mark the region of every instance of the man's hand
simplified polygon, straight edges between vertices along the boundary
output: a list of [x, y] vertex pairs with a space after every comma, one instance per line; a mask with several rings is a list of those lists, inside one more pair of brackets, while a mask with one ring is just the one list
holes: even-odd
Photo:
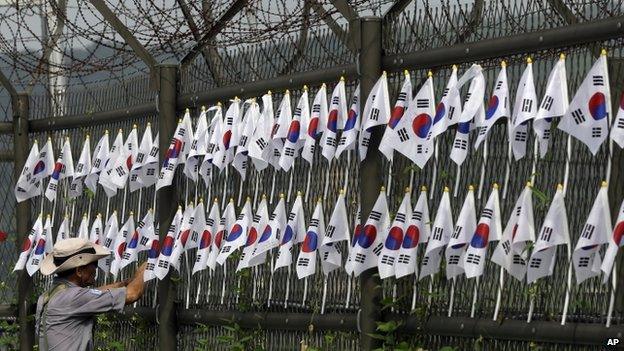
[[139, 266], [133, 278], [128, 283], [126, 286], [127, 287], [126, 294], [126, 299], [125, 303], [129, 304], [133, 303], [139, 299], [140, 299], [144, 292], [144, 285], [145, 287], [144, 278], [144, 273], [148, 262], [145, 262]]

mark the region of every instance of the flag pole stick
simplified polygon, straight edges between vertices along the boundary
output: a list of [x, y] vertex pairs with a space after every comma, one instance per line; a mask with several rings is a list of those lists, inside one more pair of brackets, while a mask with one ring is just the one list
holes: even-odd
[[[568, 263], [568, 268], [566, 278], [566, 293], [565, 297], [563, 310], [562, 314], [561, 325], [565, 325], [567, 317], [569, 305], [571, 288], [572, 288], [572, 263], [573, 265], [571, 247], [569, 243], [565, 246], [567, 246], [567, 250], [569, 262]], [[565, 190], [565, 185], [564, 188]]]
[[[527, 316], [527, 323], [530, 323], [532, 320], [532, 318], [534, 310], [535, 301], [534, 296], [531, 296], [530, 301], [529, 310]], [[533, 284], [535, 284], [534, 282]]]
[[270, 307], [271, 303], [272, 294], [273, 286], [274, 265], [274, 263], [273, 258], [271, 252], [269, 252], [270, 268], [270, 273], [269, 286], [267, 300], [267, 306]]
[[209, 272], [208, 273], [208, 284], [207, 291], [206, 302], [208, 303], [210, 299], [211, 288], [212, 280], [212, 273], [213, 273], [212, 269], [208, 268]]
[[[436, 185], [437, 181], [437, 171], [438, 151], [438, 140], [436, 139], [434, 143], [434, 160], [432, 177], [431, 190], [429, 199], [431, 200], [433, 199], [433, 195], [435, 192]], [[413, 174], [413, 169], [412, 171], [412, 176]]]
[[252, 268], [251, 266], [253, 278], [252, 291], [252, 303], [256, 301], [257, 293], [257, 286], [256, 282], [258, 282], [258, 273], [257, 266], [253, 266]]
[[415, 168], [411, 167], [410, 172], [410, 176], [409, 185], [410, 189], [413, 189], [414, 177], [415, 174], [414, 169]]
[[479, 276], [477, 276], [476, 279], [474, 286], [472, 304], [471, 309], [470, 318], [474, 318], [476, 306], [478, 292], [479, 280]]
[[455, 291], [456, 279], [454, 276], [452, 279], [450, 295], [449, 302], [448, 317], [451, 317], [452, 315], [453, 310], [454, 306], [454, 299]]
[[411, 310], [409, 311], [414, 311], [416, 307], [417, 285], [418, 281], [418, 277], [416, 273], [414, 274], [413, 285], [413, 293], [412, 297]]
[[240, 176], [239, 179], [240, 179], [239, 184], [238, 199], [237, 203], [237, 207], [239, 207], [241, 206], [241, 202], [243, 189], [243, 185], [245, 180], [244, 180], [243, 176]]
[[137, 207], [136, 216], [139, 221], [141, 220], [141, 210], [142, 192], [142, 188], [139, 188], [138, 199]]
[[571, 135], [568, 135], [566, 143], [566, 159], [564, 171], [563, 190], [563, 195], [565, 196], [567, 190], [568, 180], [569, 180], [570, 162], [572, 150], [571, 143]]
[[606, 328], [610, 328], [612, 320], [613, 310], [614, 310], [615, 296], [617, 284], [616, 263], [614, 262], [611, 273], [611, 291], [610, 300], [609, 304], [607, 317], [606, 322]]
[[328, 283], [328, 279], [327, 275], [324, 275], [323, 288], [323, 293], [322, 298], [321, 309], [320, 313], [322, 316], [325, 312], [326, 303], [327, 291]]
[[[346, 167], [344, 183], [343, 189], [347, 190], [346, 189], [348, 184], [350, 169], [351, 160], [351, 156], [352, 150], [351, 151], [347, 151], [347, 156]], [[389, 187], [386, 188], [388, 192], [389, 194]]]
[[396, 279], [393, 279], [392, 292], [392, 300], [393, 304], [391, 307], [391, 312], [394, 312], [395, 308], [394, 307], [394, 303], [396, 303], [397, 293], [397, 288]]
[[[390, 196], [391, 189], [392, 175], [392, 170], [393, 162], [391, 159], [388, 164], [388, 169], [387, 182], [386, 186], [387, 196]], [[345, 182], [346, 184], [346, 180], [345, 178]]]
[[306, 277], [304, 277], [303, 298], [302, 299], [302, 307], [304, 307], [306, 302], [308, 286], [308, 278]]
[[200, 283], [198, 284], [198, 288], [196, 293], [195, 304], [198, 304], [199, 302], [199, 298], [201, 290], [202, 285], [201, 282], [201, 276], [200, 279]]
[[506, 199], [510, 174], [510, 166], [512, 158], [512, 150], [511, 145], [508, 145], [508, 149], [506, 167], [505, 171], [504, 184], [503, 193], [501, 198]]
[[347, 286], [347, 290], [346, 297], [345, 308], [348, 308], [350, 304], [350, 300], [352, 287], [352, 278], [351, 274], [348, 275]]
[[285, 294], [284, 307], [285, 308], [289, 307], [288, 306], [288, 301], [290, 293], [290, 284], [291, 268], [289, 264], [287, 271], [286, 286]]
[[306, 178], [306, 183], [305, 198], [305, 202], [307, 203], [309, 198], [310, 188], [310, 182], [312, 169], [312, 165], [310, 164], [308, 168], [308, 170]]
[[324, 186], [323, 198], [326, 198], [329, 188], [329, 177], [331, 169], [331, 163], [332, 162], [328, 161], [328, 166], [326, 178]]
[[531, 173], [530, 180], [531, 184], [534, 184], [535, 180], [536, 166], [538, 155], [538, 139], [536, 138], [534, 142], [533, 158], [532, 163]]
[[430, 306], [432, 301], [433, 287], [433, 275], [430, 275], [429, 283], [428, 288], [428, 297], [427, 302], [428, 300], [428, 305]]
[[272, 178], [272, 182], [270, 194], [270, 204], [273, 204], [274, 198], [274, 194], [276, 179], [276, 177], [278, 170], [274, 168]]
[[479, 183], [477, 199], [481, 199], [484, 182], [485, 178], [486, 166], [488, 154], [488, 149], [487, 134], [483, 142], [483, 157], [482, 161], [480, 178]]
[[188, 249], [184, 251], [185, 262], [187, 274], [187, 278], [186, 301], [186, 306], [187, 310], [189, 308], [190, 298], [191, 276], [191, 267], [189, 266]]
[[237, 291], [236, 295], [235, 300], [236, 305], [238, 305], [239, 301], [241, 286], [241, 276], [238, 277], [237, 286]]
[[[288, 203], [290, 202], [291, 198], [293, 183], [293, 179], [295, 163], [293, 163], [293, 165], [289, 171], [288, 170], [289, 176], [289, 183], [287, 192], [287, 196], [286, 198]], [[296, 162], [296, 161], [297, 160], [293, 161]]]
[[221, 298], [220, 302], [222, 306], [224, 304], [226, 288], [227, 269], [227, 265], [225, 261], [222, 267], [223, 267], [223, 276], [222, 283], [223, 281], [221, 292]]
[[[453, 198], [458, 196], [459, 186], [461, 175], [461, 165], [457, 165], [457, 172], [455, 182]], [[433, 192], [432, 193], [433, 195]]]
[[501, 266], [500, 269], [499, 284], [498, 288], [496, 302], [493, 318], [495, 322], [498, 318], [502, 296], [502, 290], [504, 283], [504, 270]]

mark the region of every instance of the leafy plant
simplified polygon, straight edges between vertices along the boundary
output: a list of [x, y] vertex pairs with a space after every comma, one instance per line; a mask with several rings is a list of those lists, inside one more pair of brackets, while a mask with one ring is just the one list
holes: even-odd
[[259, 329], [250, 331], [242, 328], [239, 324], [232, 320], [225, 320], [229, 324], [220, 326], [227, 332], [216, 337], [216, 339], [219, 343], [224, 344], [228, 351], [246, 351], [250, 350], [259, 351], [264, 350], [258, 342], [261, 338], [261, 330]]
[[3, 319], [0, 322], [0, 349], [7, 349], [11, 350], [19, 348], [19, 324], [15, 321], [11, 321]]

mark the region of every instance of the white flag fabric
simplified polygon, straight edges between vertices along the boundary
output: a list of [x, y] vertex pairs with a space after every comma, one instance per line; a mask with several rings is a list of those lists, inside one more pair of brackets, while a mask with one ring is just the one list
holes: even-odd
[[257, 104], [254, 99], [248, 102], [249, 106], [244, 114], [243, 126], [232, 164], [235, 169], [239, 172], [242, 180], [246, 180], [247, 171], [249, 163], [249, 156], [248, 158], [250, 144], [253, 137], [254, 129], [258, 123], [258, 119], [260, 118], [260, 112], [258, 104]]
[[243, 248], [241, 257], [237, 267], [237, 271], [259, 264], [264, 263], [267, 253], [257, 256], [253, 262], [251, 262], [251, 258], [256, 245], [260, 237], [259, 233], [261, 233], [268, 223], [269, 219], [268, 208], [265, 194], [263, 195], [255, 214], [250, 228], [248, 233], [246, 242]]
[[483, 103], [485, 96], [485, 79], [482, 72], [482, 67], [479, 65], [473, 64], [459, 79], [455, 89], [450, 92], [452, 94], [459, 94], [459, 90], [466, 82], [470, 81], [470, 86], [466, 95], [463, 107], [457, 123], [472, 121], [480, 112], [483, 108]]
[[328, 224], [326, 228], [324, 228], [324, 234], [321, 245], [327, 245], [331, 243], [342, 241], [349, 241], [350, 236], [347, 212], [346, 207], [344, 190], [340, 190], [338, 197]]
[[313, 161], [313, 157], [316, 146], [316, 142], [323, 133], [327, 124], [328, 108], [326, 86], [324, 82], [317, 92], [314, 99], [305, 136], [304, 146], [302, 150], [302, 158], [306, 160], [311, 165]]
[[60, 181], [66, 178], [73, 177], [74, 171], [73, 159], [71, 151], [71, 146], [68, 138], [66, 138], [61, 151], [54, 166], [45, 194], [46, 197], [50, 202], [55, 201]]
[[128, 181], [130, 172], [137, 157], [139, 148], [137, 126], [135, 125], [129, 134], [119, 156], [115, 161], [111, 175], [111, 182], [119, 189], [124, 189]]
[[264, 169], [268, 166], [268, 162], [273, 153], [273, 148], [271, 146], [272, 123], [274, 119], [272, 96], [271, 94], [265, 94], [262, 98], [263, 108], [253, 135], [252, 140], [249, 146], [249, 155], [256, 169], [260, 171]]
[[608, 125], [611, 114], [611, 101], [606, 52], [603, 52], [594, 64], [584, 79], [573, 98], [565, 114], [557, 127], [571, 135], [585, 144], [595, 156], [599, 149], [608, 136]]
[[611, 139], [618, 144], [620, 148], [624, 148], [624, 91], [620, 98], [617, 115], [615, 119], [611, 128]]
[[181, 155], [179, 162], [179, 164], [184, 164], [190, 152], [191, 146], [194, 139], [192, 126], [192, 122], [190, 114], [190, 110], [187, 108], [184, 115], [182, 119], [182, 123], [184, 126], [185, 132], [183, 140], [183, 143]]
[[[526, 271], [526, 252], [521, 255], [526, 245], [526, 241], [534, 241], [534, 230], [530, 227], [534, 224], [529, 220], [532, 220], [531, 189], [530, 185], [527, 185], [518, 198], [505, 228], [500, 242], [497, 246], [494, 252], [491, 260], [495, 263], [504, 268], [515, 278], [520, 281], [523, 281]], [[529, 206], [531, 208], [524, 208]]]
[[296, 264], [296, 270], [298, 278], [301, 279], [314, 274], [316, 270], [317, 250], [318, 248], [319, 238], [324, 235], [324, 218], [322, 205], [322, 201], [319, 199], [316, 204], [316, 206], [306, 232], [304, 242], [301, 247], [299, 255]]
[[355, 256], [354, 251], [356, 249], [356, 245], [360, 239], [362, 232], [361, 213], [360, 204], [358, 204], [358, 208], [356, 214], [353, 227], [354, 227], [352, 240], [349, 247], [349, 251], [345, 265], [345, 270], [348, 276], [352, 275], [354, 271], [354, 264], [355, 264], [354, 260]]
[[284, 146], [284, 139], [287, 137], [289, 128], [292, 120], [292, 109], [289, 91], [287, 89], [281, 101], [277, 111], [272, 128], [271, 134], [272, 154], [268, 162], [277, 169], [281, 167], [279, 164], [282, 150]]
[[452, 279], [464, 273], [464, 258], [468, 241], [471, 239], [471, 235], [476, 231], [477, 226], [475, 209], [474, 188], [470, 186], [463, 205], [455, 225], [454, 231], [450, 238], [445, 252], [446, 266], [446, 275], [447, 279]]
[[239, 248], [245, 244], [247, 240], [248, 230], [251, 225], [253, 217], [250, 198], [247, 199], [235, 223], [230, 229], [226, 238], [224, 238], [224, 242], [216, 259], [217, 265], [223, 265], [229, 256]]
[[53, 248], [54, 244], [52, 240], [52, 227], [50, 215], [48, 215], [42, 230], [38, 234], [34, 239], [35, 245], [31, 252], [28, 260], [26, 264], [26, 269], [29, 275], [29, 276], [33, 276], [39, 269], [39, 267], [45, 256], [47, 254], [51, 253]]
[[334, 158], [338, 142], [337, 135], [338, 126], [345, 124], [347, 117], [347, 107], [345, 87], [345, 82], [342, 77], [334, 89], [331, 97], [329, 111], [327, 116], [326, 127], [322, 135], [320, 143], [322, 150], [322, 155], [330, 162]]
[[[78, 228], [78, 236], [80, 239], [89, 240], [90, 236], [89, 229], [89, 218], [85, 212], [80, 221], [80, 225]], [[59, 231], [56, 237], [56, 241], [57, 240], [69, 239], [69, 223], [65, 218], [59, 227]], [[64, 234], [61, 236], [61, 232]]]
[[513, 126], [510, 125], [509, 141], [511, 145], [514, 157], [517, 161], [526, 155], [526, 146], [528, 138], [528, 121], [533, 120], [537, 113], [537, 97], [534, 84], [532, 65], [532, 61], [529, 59], [523, 75], [521, 76], [517, 90], [512, 114]]
[[234, 155], [234, 147], [237, 143], [236, 129], [239, 123], [240, 115], [240, 100], [236, 98], [230, 101], [230, 105], [226, 111], [224, 120], [219, 134], [217, 134], [218, 142], [218, 147], [216, 151], [213, 155], [213, 164], [221, 170], [232, 162]]
[[490, 242], [496, 241], [500, 240], [502, 233], [502, 229], [500, 203], [499, 198], [498, 185], [494, 184], [485, 207], [481, 213], [480, 218], [475, 230], [472, 235], [469, 245], [464, 256], [464, 270], [467, 278], [479, 277], [483, 275], [485, 268], [485, 264], [488, 246]]
[[383, 187], [370, 213], [365, 225], [354, 246], [350, 253], [350, 259], [352, 262], [353, 274], [357, 277], [364, 271], [377, 266], [378, 259], [384, 245], [384, 235], [387, 231], [390, 223], [388, 209], [385, 189], [384, 191]]
[[422, 243], [427, 242], [430, 235], [430, 221], [427, 197], [427, 189], [423, 186], [416, 204], [410, 216], [401, 247], [398, 252], [397, 259], [394, 265], [396, 279], [412, 274], [418, 275], [416, 262], [418, 245]]
[[390, 161], [392, 161], [395, 148], [393, 137], [394, 129], [399, 123], [404, 116], [408, 106], [412, 99], [412, 86], [409, 72], [406, 70], [403, 84], [390, 115], [388, 123], [385, 130], [381, 141], [379, 145], [379, 151]]
[[280, 193], [280, 199], [271, 216], [268, 223], [265, 227], [255, 247], [250, 259], [251, 260], [259, 256], [264, 254], [270, 250], [279, 246], [281, 236], [285, 228], [287, 219], [286, 215], [284, 195]]
[[461, 99], [458, 89], [457, 67], [453, 64], [451, 75], [443, 92], [442, 97], [436, 108], [432, 126], [431, 129], [431, 138], [433, 139], [446, 131], [448, 127], [457, 123], [462, 112]]
[[194, 207], [193, 219], [190, 230], [190, 237], [186, 243], [185, 248], [187, 250], [199, 247], [201, 238], [203, 234], [204, 229], [207, 227], [206, 222], [206, 211], [205, 206], [202, 199], [200, 198], [199, 202], [195, 208]]
[[176, 129], [162, 164], [156, 185], [156, 191], [165, 186], [170, 186], [172, 183], [176, 168], [183, 157], [182, 152], [184, 141], [187, 137], [187, 133], [185, 125], [181, 122], [179, 122]]
[[110, 154], [109, 145], [109, 132], [105, 131], [104, 135], [100, 139], [97, 144], [93, 153], [93, 162], [90, 170], [88, 174], [85, 179], [85, 184], [91, 192], [96, 193], [97, 184], [101, 173], [108, 159]]
[[90, 173], [92, 158], [91, 160], [90, 138], [88, 134], [85, 138], [81, 152], [79, 157], [78, 162], [75, 167], [69, 189], [69, 198], [72, 199], [76, 198], [82, 194], [83, 190], [84, 178]]
[[[469, 147], [469, 143], [470, 139], [469, 134], [471, 130], [471, 122], [461, 122], [458, 123], [454, 141], [453, 142], [450, 158], [458, 165], [462, 165], [468, 155]], [[479, 110], [482, 112], [484, 110]]]
[[206, 155], [208, 144], [208, 126], [206, 109], [202, 106], [202, 110], [198, 118], [196, 128], [193, 134], [193, 139], [186, 162], [184, 166], [184, 174], [195, 182], [197, 182], [201, 157]]
[[144, 275], [144, 281], [146, 282], [150, 280], [155, 278], [154, 270], [159, 257], [160, 249], [159, 232], [159, 228], [156, 226], [154, 235], [148, 239], [147, 244], [148, 248], [147, 261], [146, 267]]
[[138, 252], [149, 250], [150, 239], [158, 234], [155, 232], [153, 215], [151, 208], [139, 223], [135, 230], [128, 234], [132, 235], [127, 240], [127, 244], [124, 252], [122, 256], [122, 260], [119, 268], [122, 269], [131, 263], [137, 261], [138, 257]]
[[[360, 157], [360, 162], [366, 158], [371, 133], [370, 129], [379, 125], [388, 125], [391, 114], [386, 74], [384, 72], [373, 87], [365, 103], [363, 111], [361, 132], [359, 136], [358, 149]], [[352, 120], [352, 113], [359, 113], [360, 86], [358, 85], [352, 106], [349, 112], [349, 120]]]
[[279, 164], [284, 171], [288, 171], [293, 167], [295, 160], [304, 144], [303, 134], [304, 136], [306, 133], [307, 123], [309, 120], [310, 113], [307, 89], [304, 89], [289, 125], [283, 151], [280, 157]]
[[43, 220], [41, 214], [35, 222], [28, 235], [23, 240], [20, 254], [13, 270], [13, 272], [24, 269], [29, 258], [30, 254], [34, 247], [36, 238], [41, 236], [41, 232], [43, 231]]
[[[119, 225], [116, 211], [113, 212], [107, 221], [104, 230], [103, 240], [101, 245], [110, 251], [113, 249], [114, 240], [118, 234], [119, 230]], [[109, 273], [112, 260], [112, 255], [111, 255], [98, 261], [98, 266], [104, 273]]]
[[433, 140], [431, 137], [431, 128], [435, 112], [434, 107], [435, 102], [433, 90], [433, 82], [431, 74], [414, 98], [410, 103], [404, 117], [398, 123], [395, 127], [395, 133], [393, 137], [395, 145], [395, 150], [407, 157], [422, 169], [425, 165], [433, 153]]
[[[148, 187], [153, 185], [157, 183], [159, 173], [159, 135], [158, 132], [152, 142], [150, 150], [142, 166], [139, 171], [139, 176], [138, 177], [142, 187]], [[131, 184], [132, 187], [132, 181]]]
[[588, 217], [585, 223], [573, 253], [572, 257], [576, 275], [577, 285], [588, 279], [599, 275], [601, 271], [600, 268], [602, 264], [599, 251], [602, 245], [608, 243], [610, 239], [611, 229], [611, 217], [608, 199], [608, 189], [604, 183], [598, 193]]
[[182, 224], [183, 216], [183, 212], [181, 206], [179, 206], [169, 227], [166, 236], [160, 246], [160, 253], [153, 271], [155, 276], [161, 281], [166, 276], [169, 271], [171, 263], [171, 258], [177, 234]]
[[552, 119], [556, 117], [563, 117], [569, 106], [567, 79], [565, 65], [565, 56], [562, 55], [551, 71], [547, 83], [545, 92], [536, 115], [533, 127], [539, 141], [539, 145], [540, 157], [544, 157], [547, 153], [551, 132], [551, 127]]
[[223, 212], [219, 222], [218, 223], [216, 233], [214, 239], [211, 244], [210, 253], [208, 257], [207, 266], [213, 271], [216, 269], [217, 259], [221, 249], [223, 242], [228, 234], [228, 230], [234, 226], [236, 219], [236, 217], [233, 198], [231, 199]]
[[104, 241], [104, 230], [102, 221], [101, 214], [98, 213], [95, 220], [94, 221], [89, 232], [89, 235], [88, 240], [91, 242], [95, 244], [100, 245], [100, 243]]
[[[360, 85], [358, 84], [351, 99], [351, 104], [347, 113], [347, 117], [345, 123], [342, 127], [342, 132], [338, 142], [338, 144], [335, 155], [337, 160], [343, 152], [354, 149], [358, 140], [358, 135], [362, 136], [364, 132], [360, 133], [360, 127], [361, 123], [360, 119]], [[361, 146], [359, 151], [362, 152]]]
[[180, 226], [177, 230], [176, 238], [173, 247], [169, 261], [171, 265], [178, 271], [180, 271], [180, 261], [183, 253], [188, 249], [187, 244], [191, 237], [191, 228], [194, 222], [195, 206], [191, 203], [186, 205], [186, 207], [183, 213], [182, 221]]
[[449, 193], [449, 189], [445, 187], [435, 218], [425, 252], [421, 265], [420, 279], [423, 279], [424, 277], [436, 274], [439, 270], [444, 247], [447, 245], [454, 230]]
[[379, 273], [381, 280], [395, 275], [395, 263], [399, 249], [401, 248], [404, 236], [408, 226], [408, 220], [411, 216], [411, 203], [410, 190], [408, 188], [397, 211], [397, 212], [390, 228], [387, 233], [383, 248], [380, 255], [377, 264]]
[[[129, 174], [129, 188], [131, 193], [145, 186], [143, 182], [143, 178], [142, 176], [144, 169], [147, 165], [147, 161], [154, 143], [151, 130], [151, 124], [148, 122], [144, 132]], [[155, 174], [151, 174], [155, 177]]]
[[192, 273], [194, 274], [202, 270], [206, 269], [213, 241], [217, 232], [219, 221], [220, 223], [220, 213], [218, 200], [215, 198], [209, 214], [205, 221], [205, 225], [200, 240]]
[[117, 187], [112, 181], [112, 172], [116, 162], [118, 158], [122, 156], [124, 145], [123, 135], [123, 131], [120, 129], [115, 139], [111, 148], [110, 148], [108, 156], [104, 163], [98, 182], [104, 190], [108, 198], [110, 198], [115, 195], [117, 191]]
[[37, 159], [39, 154], [38, 142], [35, 140], [16, 184], [14, 192], [18, 203], [30, 198], [36, 196], [40, 194], [40, 189], [35, 187], [30, 187], [30, 180], [32, 176], [33, 169], [34, 169], [37, 163]]
[[342, 255], [340, 251], [337, 246], [332, 243], [327, 245], [323, 245], [318, 248], [318, 251], [321, 258], [321, 267], [324, 275], [327, 276], [333, 271], [341, 267], [342, 263]]
[[41, 192], [41, 185], [43, 180], [53, 174], [55, 164], [52, 145], [51, 138], [48, 138], [46, 143], [43, 148], [41, 148], [32, 168], [30, 177], [29, 182], [26, 188], [27, 190], [31, 190], [36, 189], [37, 193], [33, 196], [39, 195]]
[[605, 254], [601, 267], [603, 274], [603, 283], [607, 282], [613, 268], [614, 262], [620, 247], [624, 246], [624, 200], [620, 207], [620, 208], [616, 223], [613, 230], [608, 242], [608, 247]]
[[221, 138], [223, 126], [223, 119], [221, 103], [220, 103], [207, 109], [207, 115], [213, 111], [214, 111], [208, 127], [209, 131], [207, 133], [207, 144], [206, 153], [199, 168], [199, 172], [207, 188], [211, 186], [212, 180], [213, 160], [215, 156], [222, 157], [219, 152], [219, 139]]
[[113, 259], [111, 263], [110, 269], [110, 273], [116, 278], [121, 268], [123, 256], [125, 252], [128, 238], [134, 236], [135, 232], [135, 226], [134, 217], [131, 211], [127, 220], [119, 231], [117, 236], [113, 245]]
[[507, 74], [504, 60], [497, 78], [495, 87], [489, 100], [487, 106], [483, 120], [477, 120], [478, 128], [478, 136], [474, 145], [476, 151], [482, 142], [486, 139], [490, 130], [498, 120], [505, 117], [509, 117], [509, 96]]
[[306, 245], [305, 240], [308, 241], [307, 245], [314, 246], [318, 246], [319, 237], [311, 235], [309, 238], [306, 229], [302, 197], [301, 193], [299, 192], [288, 216], [287, 224], [285, 228], [283, 236], [280, 239], [280, 244], [277, 257], [275, 264], [274, 271], [282, 267], [289, 267], [292, 263], [292, 253], [294, 244], [302, 242]]
[[570, 245], [570, 239], [567, 216], [564, 199], [563, 188], [561, 185], [556, 192], [542, 226], [529, 261], [527, 271], [527, 283], [529, 284], [540, 278], [552, 275], [555, 262], [557, 247], [559, 245]]

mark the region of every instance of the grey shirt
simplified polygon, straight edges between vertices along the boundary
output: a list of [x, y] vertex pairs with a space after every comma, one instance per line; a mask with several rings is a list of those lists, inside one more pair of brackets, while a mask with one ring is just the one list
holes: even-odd
[[[92, 332], [95, 315], [112, 311], [121, 311], [125, 304], [126, 288], [101, 290], [80, 287], [68, 281], [55, 278], [53, 286], [61, 282], [67, 285], [67, 288], [56, 293], [49, 301], [47, 305], [47, 314], [45, 318], [45, 326], [40, 326], [46, 330], [39, 330], [39, 344], [43, 346], [42, 337], [47, 336], [48, 351], [88, 351], [93, 349]], [[43, 304], [43, 296], [40, 296], [37, 304], [36, 325], [39, 326]]]

